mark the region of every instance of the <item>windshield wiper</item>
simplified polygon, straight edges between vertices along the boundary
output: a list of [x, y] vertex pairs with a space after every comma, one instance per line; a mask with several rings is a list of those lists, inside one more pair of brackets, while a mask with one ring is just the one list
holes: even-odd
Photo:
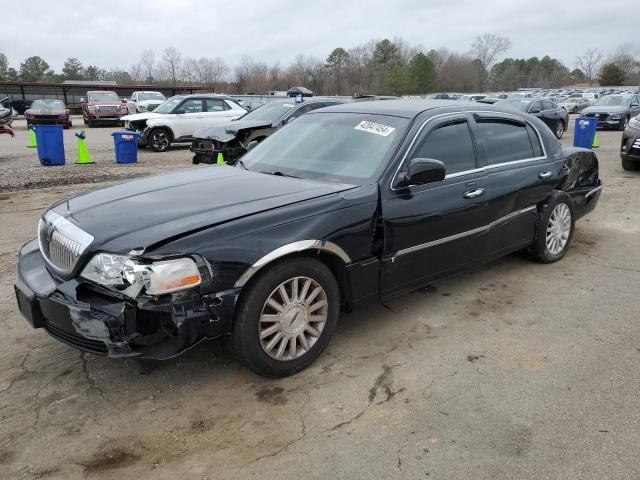
[[238, 161], [238, 163], [241, 165], [243, 169], [248, 170], [249, 170], [248, 168], [240, 158]]
[[301, 178], [293, 175], [287, 174], [286, 174], [280, 171], [275, 171], [271, 172], [262, 172], [271, 175], [287, 177], [294, 178]]

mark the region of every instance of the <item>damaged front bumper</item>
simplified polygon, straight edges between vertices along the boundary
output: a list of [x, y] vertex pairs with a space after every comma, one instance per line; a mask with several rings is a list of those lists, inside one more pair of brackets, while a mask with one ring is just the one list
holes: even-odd
[[157, 297], [141, 296], [135, 299], [128, 298], [77, 278], [62, 280], [54, 277], [47, 269], [36, 240], [26, 244], [21, 250], [18, 265], [18, 279], [14, 286], [20, 312], [34, 328], [43, 328], [53, 337], [77, 349], [95, 354], [113, 357], [136, 357], [154, 359], [167, 359], [177, 355], [204, 339], [217, 337], [230, 332], [239, 289], [233, 289], [215, 293], [203, 294], [196, 288]]
[[194, 153], [193, 162], [195, 164], [203, 163], [204, 164], [213, 164], [218, 163], [220, 153], [225, 163], [232, 165], [247, 152], [246, 148], [239, 142], [222, 143], [208, 139], [195, 138], [190, 149]]

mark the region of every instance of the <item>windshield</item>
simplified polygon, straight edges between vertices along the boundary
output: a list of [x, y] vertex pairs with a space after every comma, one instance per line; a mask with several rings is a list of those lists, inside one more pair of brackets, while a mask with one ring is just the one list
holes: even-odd
[[155, 108], [154, 113], [161, 113], [165, 114], [169, 113], [182, 101], [184, 97], [172, 97], [161, 104]]
[[34, 100], [30, 108], [35, 109], [64, 109], [65, 107], [62, 101], [59, 100], [44, 99], [40, 100]]
[[270, 122], [272, 123], [277, 121], [281, 118], [288, 112], [295, 108], [295, 104], [291, 103], [268, 103], [260, 107], [243, 116], [242, 120], [266, 122]]
[[158, 92], [143, 92], [138, 94], [138, 100], [141, 101], [156, 100], [161, 101], [165, 101], [166, 97], [160, 93]]
[[99, 101], [107, 101], [116, 102], [120, 101], [118, 95], [114, 92], [100, 92], [98, 93], [92, 93], [88, 95], [88, 99], [92, 102]]
[[525, 112], [527, 112], [529, 106], [531, 102], [527, 100], [520, 100], [514, 99], [512, 100], [508, 99], [506, 100], [502, 100], [496, 103], [496, 105], [508, 107], [516, 109]]
[[385, 167], [389, 152], [400, 139], [409, 123], [408, 119], [389, 116], [347, 113], [322, 113], [303, 116], [266, 139], [243, 157], [241, 165], [251, 170], [267, 173], [277, 173], [304, 178], [338, 182], [362, 184], [371, 179]]
[[628, 98], [623, 96], [605, 96], [594, 103], [594, 106], [624, 106], [627, 104]]

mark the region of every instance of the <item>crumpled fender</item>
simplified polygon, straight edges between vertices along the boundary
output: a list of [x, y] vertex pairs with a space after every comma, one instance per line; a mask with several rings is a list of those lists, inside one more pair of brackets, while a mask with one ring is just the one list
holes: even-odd
[[572, 190], [600, 185], [598, 159], [595, 152], [587, 149], [575, 147], [563, 147], [565, 161], [559, 174], [557, 188], [567, 192]]

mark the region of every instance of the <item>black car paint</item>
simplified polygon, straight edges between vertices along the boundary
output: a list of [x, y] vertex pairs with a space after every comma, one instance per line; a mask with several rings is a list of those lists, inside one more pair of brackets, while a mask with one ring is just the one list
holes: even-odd
[[[630, 125], [629, 124], [622, 134], [620, 154], [622, 160], [625, 164], [637, 169], [640, 168], [640, 128], [636, 128]], [[640, 122], [640, 115], [636, 117]]]
[[[545, 123], [554, 134], [558, 131], [559, 122], [562, 122], [564, 132], [569, 127], [569, 113], [564, 109], [558, 106], [555, 101], [548, 99], [522, 99], [518, 100], [524, 104], [528, 102], [526, 112], [538, 118]], [[511, 100], [507, 99], [507, 100], [496, 102], [496, 106], [508, 106]], [[543, 102], [551, 103], [551, 108], [545, 108]]]
[[[317, 240], [319, 246], [290, 255], [313, 255], [329, 265], [340, 285], [343, 308], [348, 309], [413, 289], [434, 278], [452, 274], [527, 246], [533, 238], [537, 207], [556, 188], [570, 193], [578, 218], [594, 208], [600, 196], [597, 159], [591, 150], [564, 149], [538, 119], [523, 114], [515, 116], [535, 127], [547, 153], [541, 158], [489, 168], [481, 152], [477, 154], [477, 172], [449, 178], [439, 184], [394, 188], [395, 176], [406, 168], [405, 156], [419, 130], [442, 117], [463, 115], [472, 122], [475, 115], [502, 115], [501, 109], [482, 105], [464, 106], [450, 102], [367, 102], [328, 108], [328, 112], [348, 112], [403, 116], [413, 120], [377, 181], [362, 185], [347, 185], [262, 174], [224, 165], [201, 168], [139, 180], [81, 195], [54, 206], [54, 210], [93, 234], [97, 239], [78, 264], [80, 268], [96, 251], [128, 252], [134, 248], [143, 260], [188, 254], [198, 261], [205, 281], [199, 287], [155, 298], [143, 294], [132, 300], [78, 277], [78, 269], [66, 279], [48, 270], [34, 240], [21, 249], [16, 290], [21, 311], [35, 327], [44, 327], [55, 337], [80, 349], [113, 356], [137, 356], [168, 359], [202, 340], [231, 332], [235, 307], [246, 285], [259, 280], [259, 272], [245, 284], [238, 284], [254, 263], [280, 248], [304, 240]], [[469, 185], [483, 185], [488, 193], [483, 199], [465, 201], [461, 195]], [[448, 237], [452, 240], [400, 256], [401, 250]], [[337, 245], [350, 259], [346, 263], [322, 245]], [[457, 234], [489, 225], [492, 227], [455, 240]], [[531, 209], [524, 214], [510, 217], [524, 208]], [[78, 324], [90, 325], [91, 329], [79, 329]], [[549, 173], [548, 178], [540, 179], [540, 172]], [[323, 115], [322, 110], [308, 115]]]

